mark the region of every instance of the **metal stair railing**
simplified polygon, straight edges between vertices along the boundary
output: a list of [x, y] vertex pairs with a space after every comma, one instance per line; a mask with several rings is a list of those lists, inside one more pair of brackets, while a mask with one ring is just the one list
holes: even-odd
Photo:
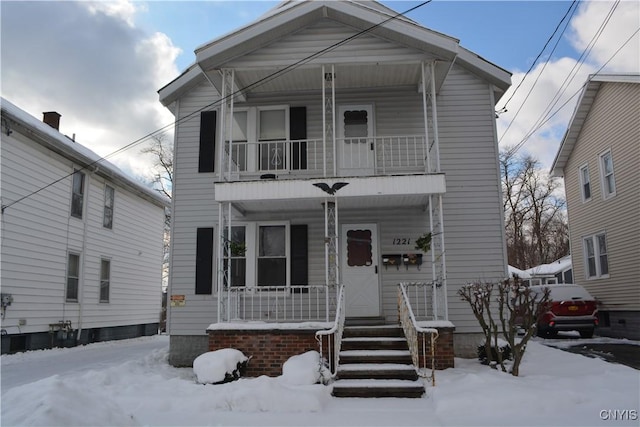
[[[319, 368], [322, 373], [325, 361], [328, 363], [332, 379], [336, 377], [339, 364], [339, 355], [344, 328], [345, 318], [345, 309], [344, 304], [345, 300], [344, 291], [344, 285], [341, 284], [337, 294], [335, 319], [333, 327], [327, 330], [321, 330], [316, 332], [316, 340], [318, 341], [320, 356], [320, 364]], [[327, 343], [326, 360], [324, 357], [324, 348], [323, 343], [326, 338]]]
[[[407, 286], [412, 285], [408, 283], [400, 283], [398, 286], [398, 302], [401, 325], [408, 343], [413, 362], [419, 376], [432, 380], [432, 386], [435, 386], [435, 346], [438, 335], [438, 330], [434, 328], [430, 328], [420, 327], [417, 322], [407, 293]], [[431, 374], [428, 376], [428, 369], [427, 361], [429, 357], [431, 364]], [[429, 341], [429, 355], [427, 355], [427, 338]]]

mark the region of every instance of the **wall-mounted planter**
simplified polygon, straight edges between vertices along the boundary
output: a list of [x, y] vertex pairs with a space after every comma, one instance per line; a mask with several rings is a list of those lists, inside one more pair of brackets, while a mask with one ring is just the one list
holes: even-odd
[[398, 254], [383, 254], [382, 257], [382, 262], [385, 267], [385, 269], [390, 266], [396, 266], [397, 270], [402, 262], [402, 255]]
[[408, 254], [403, 254], [402, 259], [403, 257], [403, 262], [407, 268], [408, 270], [409, 266], [416, 266], [419, 271], [421, 264], [422, 266], [422, 258], [423, 254], [411, 253]]

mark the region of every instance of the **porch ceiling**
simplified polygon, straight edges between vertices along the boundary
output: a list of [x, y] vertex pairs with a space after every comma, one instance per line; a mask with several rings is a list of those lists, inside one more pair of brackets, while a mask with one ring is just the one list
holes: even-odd
[[427, 207], [429, 194], [444, 193], [446, 188], [444, 174], [433, 174], [431, 175], [413, 175], [374, 177], [357, 177], [272, 180], [220, 183], [215, 184], [215, 200], [219, 202], [231, 202], [239, 213], [270, 212], [291, 212], [321, 209], [321, 204], [326, 200], [333, 200], [334, 196], [329, 194], [314, 184], [326, 184], [329, 189], [337, 183], [348, 183], [334, 192], [340, 209], [380, 209], [398, 207]]
[[[334, 86], [337, 91], [366, 88], [386, 88], [411, 87], [421, 91], [421, 64], [413, 62], [405, 63], [366, 62], [358, 64], [334, 64], [335, 76]], [[236, 85], [248, 99], [255, 94], [302, 92], [318, 92], [322, 90], [322, 64], [303, 66], [289, 70], [282, 70], [283, 67], [234, 69]], [[435, 73], [436, 87], [437, 93], [443, 83], [452, 63], [445, 61], [437, 61]], [[206, 73], [210, 81], [221, 91], [222, 87], [222, 81], [219, 70], [211, 70]], [[430, 70], [427, 66], [427, 82], [430, 78]], [[428, 85], [427, 92], [431, 91]]]

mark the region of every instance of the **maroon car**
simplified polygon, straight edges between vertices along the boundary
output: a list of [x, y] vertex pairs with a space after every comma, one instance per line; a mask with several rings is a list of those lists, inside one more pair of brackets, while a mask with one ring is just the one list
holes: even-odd
[[542, 294], [544, 288], [549, 288], [551, 304], [549, 310], [541, 315], [538, 320], [537, 331], [538, 335], [542, 337], [551, 337], [556, 336], [558, 331], [579, 331], [581, 338], [591, 338], [598, 323], [597, 312], [597, 302], [582, 286], [574, 284], [556, 284], [552, 285], [543, 285], [531, 286], [530, 289], [537, 294]]

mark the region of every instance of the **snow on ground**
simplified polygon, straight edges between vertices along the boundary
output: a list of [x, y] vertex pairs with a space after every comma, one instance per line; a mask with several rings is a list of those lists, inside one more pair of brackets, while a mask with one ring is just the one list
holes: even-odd
[[[440, 425], [446, 426], [559, 425], [586, 426], [594, 425], [637, 426], [640, 395], [640, 371], [548, 347], [537, 341], [530, 342], [519, 378], [489, 368], [474, 360], [456, 359], [456, 368], [436, 372], [436, 387], [427, 386], [427, 393], [422, 399], [360, 399], [331, 397], [331, 386], [303, 385], [306, 381], [291, 381], [291, 376], [304, 375], [305, 360], [313, 360], [311, 354], [295, 359], [285, 378], [243, 378], [238, 381], [219, 385], [198, 385], [192, 368], [172, 368], [167, 362], [168, 336], [140, 339], [146, 347], [150, 342], [158, 346], [147, 350], [143, 357], [135, 345], [136, 340], [95, 344], [84, 347], [2, 356], [2, 375], [8, 369], [18, 374], [42, 369], [43, 379], [25, 384], [8, 384], [3, 381], [1, 419], [2, 426], [34, 425], [58, 426], [91, 425], [125, 426], [134, 425], [163, 426], [296, 426], [399, 426]], [[100, 352], [131, 356], [127, 362], [86, 364], [86, 351], [101, 345]], [[70, 365], [77, 360], [76, 369], [51, 376], [45, 368], [53, 358], [62, 354]]]

